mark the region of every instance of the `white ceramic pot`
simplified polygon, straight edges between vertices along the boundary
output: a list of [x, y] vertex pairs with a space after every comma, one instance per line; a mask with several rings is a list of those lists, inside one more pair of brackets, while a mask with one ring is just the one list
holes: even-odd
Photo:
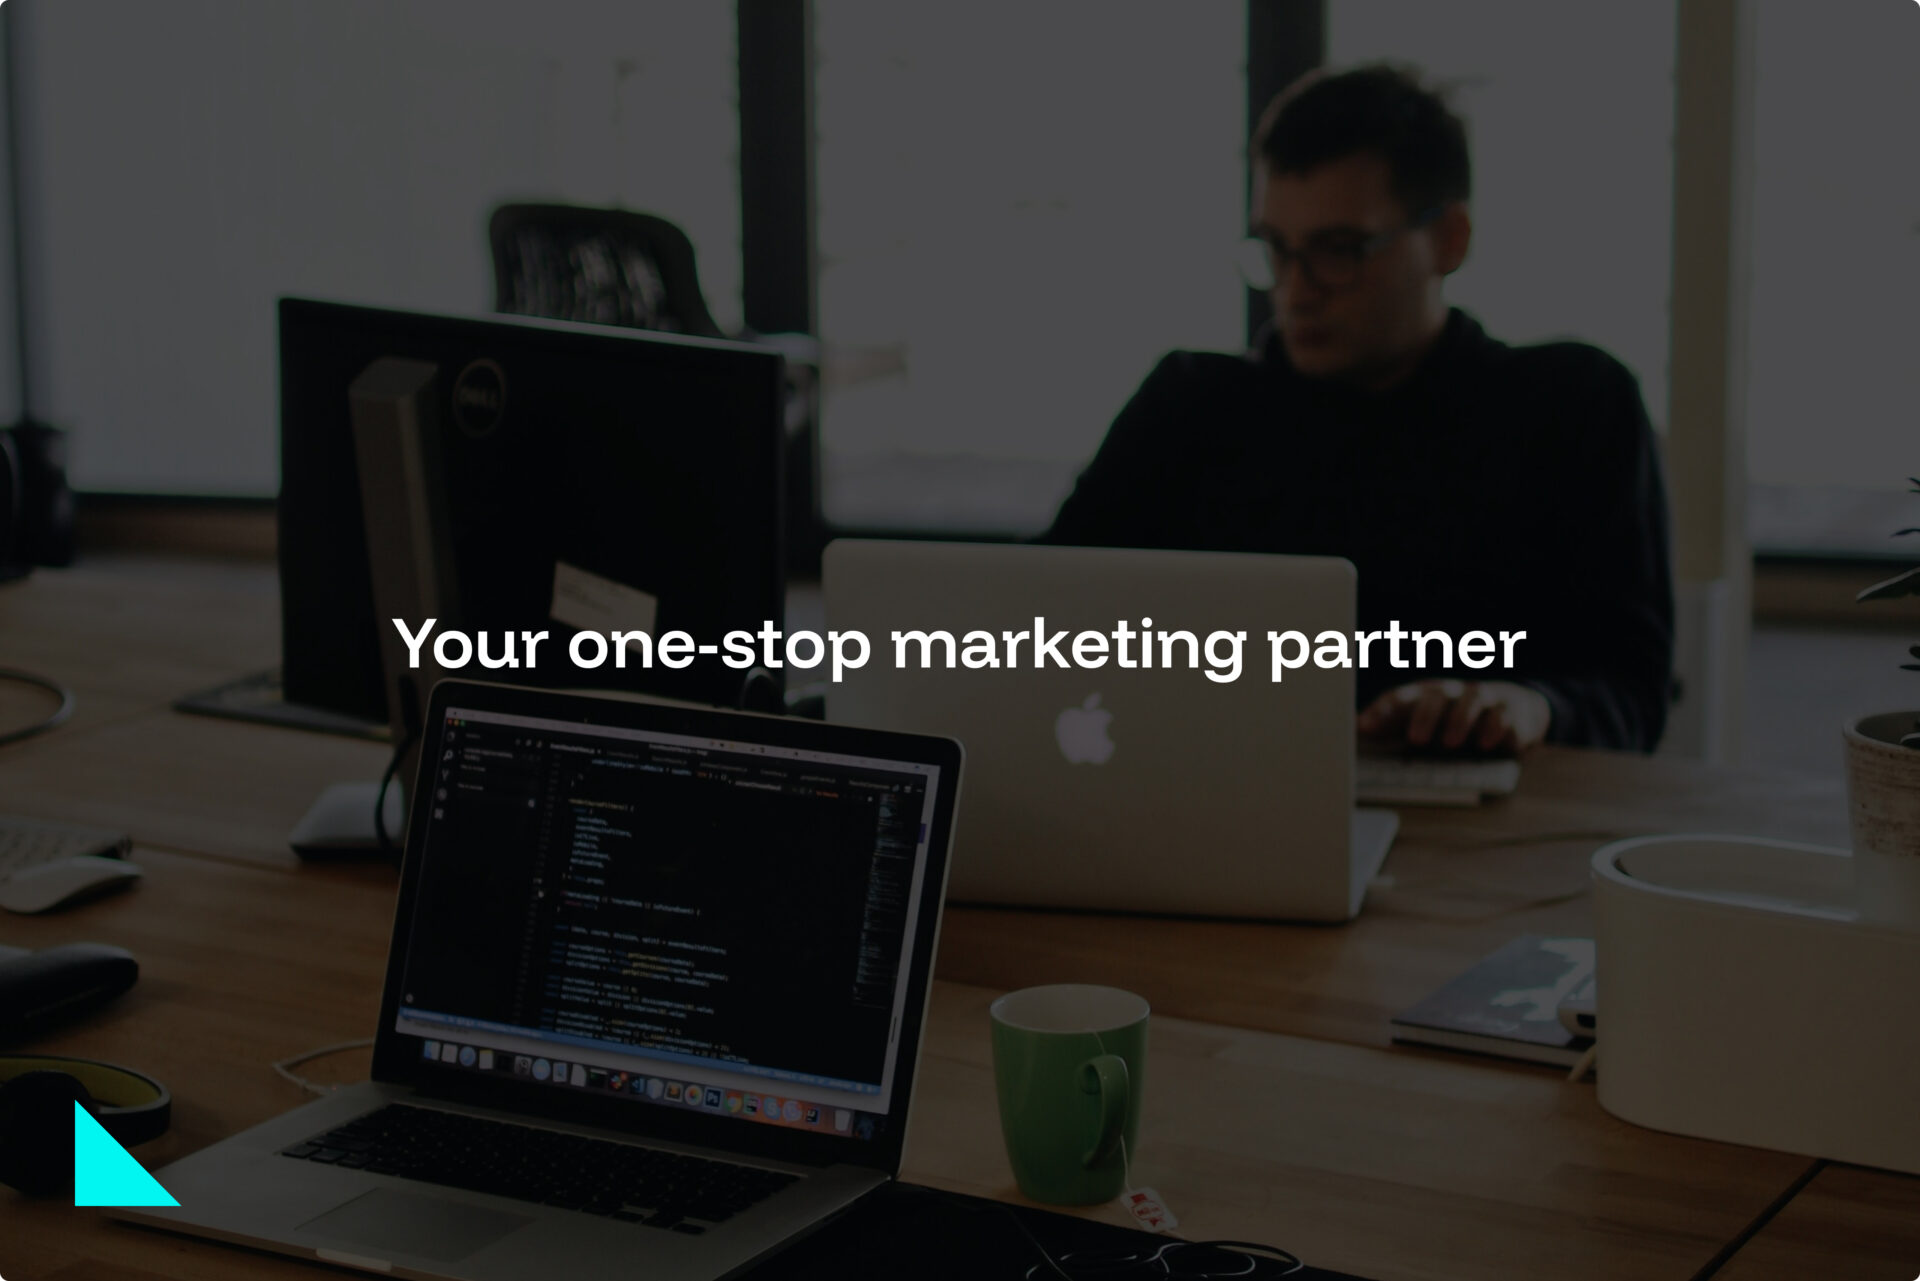
[[1898, 739], [1914, 730], [1920, 711], [1906, 711], [1862, 717], [1845, 729], [1850, 823], [1853, 849], [1856, 903], [1862, 918], [1920, 929], [1920, 749], [1901, 746]]

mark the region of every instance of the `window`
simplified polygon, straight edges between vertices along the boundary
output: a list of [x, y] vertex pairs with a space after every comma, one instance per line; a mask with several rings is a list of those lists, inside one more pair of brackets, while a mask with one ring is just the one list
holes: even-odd
[[1913, 121], [1920, 116], [1920, 85], [1911, 72], [1920, 39], [1920, 12], [1910, 5], [1801, 6], [1771, 3], [1755, 6], [1754, 163], [1749, 374], [1747, 389], [1749, 475], [1756, 487], [1752, 512], [1755, 541], [1762, 548], [1844, 554], [1907, 551], [1887, 538], [1893, 529], [1914, 523], [1904, 478], [1920, 472], [1913, 408], [1920, 399], [1920, 308], [1920, 171], [1911, 162]]
[[1113, 6], [1086, 0], [1037, 5], [1001, 0], [945, 7], [848, 0], [816, 0], [819, 316], [828, 356], [822, 415], [826, 517], [838, 525], [1032, 532], [1042, 528], [1119, 409], [1162, 354], [1175, 347], [1236, 350], [1244, 346], [1245, 296], [1232, 251], [1245, 226], [1245, 6]]
[[485, 218], [504, 199], [547, 199], [648, 209], [680, 223], [695, 241], [708, 304], [723, 327], [740, 323], [734, 6], [574, 0], [528, 6], [509, 0], [276, 0], [271, 5], [194, 0], [64, 0], [31, 8], [19, 23], [26, 233], [36, 411], [74, 429], [72, 479], [82, 489], [241, 495], [273, 493], [277, 485], [274, 297], [293, 293], [429, 311], [486, 312], [493, 301]]

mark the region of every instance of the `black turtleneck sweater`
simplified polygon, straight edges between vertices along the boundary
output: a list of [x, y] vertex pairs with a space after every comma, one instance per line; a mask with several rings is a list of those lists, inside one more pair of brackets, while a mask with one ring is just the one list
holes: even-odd
[[1553, 707], [1549, 741], [1651, 751], [1660, 737], [1669, 700], [1673, 620], [1665, 493], [1656, 445], [1634, 376], [1608, 354], [1577, 342], [1514, 347], [1490, 338], [1476, 321], [1456, 308], [1434, 346], [1408, 378], [1381, 396], [1299, 375], [1271, 336], [1247, 356], [1175, 351], [1161, 361], [1119, 415], [1043, 540], [1058, 544], [1325, 555], [1347, 557], [1359, 571], [1358, 626], [1383, 631], [1393, 619], [1418, 630], [1525, 630], [1514, 669], [1409, 672], [1376, 665], [1356, 672], [1360, 704], [1413, 675], [1515, 680], [1539, 690]]

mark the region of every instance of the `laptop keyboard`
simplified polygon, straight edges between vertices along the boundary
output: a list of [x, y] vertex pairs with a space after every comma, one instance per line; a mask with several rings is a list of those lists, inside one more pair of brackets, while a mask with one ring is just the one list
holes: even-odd
[[594, 1214], [689, 1234], [699, 1234], [741, 1212], [797, 1180], [791, 1174], [478, 1117], [394, 1103], [283, 1151], [285, 1156]]

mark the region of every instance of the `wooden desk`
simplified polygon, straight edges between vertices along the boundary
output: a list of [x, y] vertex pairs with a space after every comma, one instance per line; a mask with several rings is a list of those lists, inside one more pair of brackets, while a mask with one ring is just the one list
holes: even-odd
[[1141, 919], [1118, 924], [1112, 916], [973, 910], [950, 911], [943, 936], [942, 975], [959, 981], [1003, 989], [1050, 981], [1101, 981], [1141, 991], [1157, 1008], [1212, 1022], [1374, 1045], [1389, 1042], [1389, 1019], [1518, 934], [1590, 936], [1589, 859], [1596, 848], [1615, 838], [1668, 831], [1725, 832], [1831, 844], [1847, 843], [1844, 794], [1839, 782], [1645, 756], [1546, 749], [1529, 756], [1517, 795], [1475, 810], [1409, 809], [1384, 870], [1392, 885], [1371, 892], [1361, 918], [1341, 928]]
[[[75, 719], [57, 733], [0, 749], [0, 809], [27, 816], [121, 828], [149, 846], [292, 867], [286, 835], [326, 784], [381, 776], [389, 750], [379, 743], [173, 713], [174, 699], [279, 663], [278, 595], [273, 566], [125, 557], [64, 571], [38, 571], [24, 582], [0, 587], [0, 664], [27, 668], [70, 684], [79, 699]], [[0, 716], [15, 725], [41, 713], [45, 697], [0, 684]]]
[[[62, 737], [168, 705], [176, 696], [279, 663], [278, 583], [272, 565], [121, 556], [70, 570], [38, 570], [28, 579], [0, 585], [0, 665], [25, 668], [68, 682], [80, 696], [79, 712]], [[25, 695], [0, 687], [0, 712], [11, 726], [26, 717]]]
[[[1472, 811], [1410, 810], [1386, 869], [1394, 886], [1374, 892], [1359, 922], [1336, 928], [961, 909], [948, 912], [941, 956], [942, 977], [1001, 990], [1047, 981], [1098, 980], [1137, 989], [1162, 1012], [1244, 1027], [1374, 1045], [1388, 1042], [1388, 1019], [1518, 933], [1590, 934], [1587, 859], [1609, 837], [1665, 830], [1712, 830], [1844, 844], [1845, 803], [1839, 782], [1638, 756], [1546, 750], [1529, 759], [1519, 796]], [[180, 715], [166, 709], [178, 695], [273, 663], [277, 656], [277, 616], [271, 567], [114, 560], [0, 589], [0, 636], [16, 659], [71, 678], [82, 696], [82, 719], [55, 736], [0, 752], [0, 806], [32, 816], [120, 826], [148, 845], [291, 867], [285, 836], [322, 788], [335, 781], [378, 778], [388, 759], [385, 746], [321, 734]]]
[[[1376, 1278], [1687, 1277], [1792, 1182], [1804, 1161], [1636, 1130], [1601, 1114], [1588, 1087], [1566, 1087], [1557, 1076], [1463, 1059], [1444, 1060], [1160, 1018], [1153, 1028], [1138, 1180], [1159, 1188], [1191, 1234], [1271, 1241], [1324, 1265]], [[292, 874], [142, 849], [148, 880], [131, 893], [57, 916], [5, 922], [8, 942], [37, 947], [80, 937], [124, 944], [143, 958], [143, 983], [115, 1008], [38, 1048], [122, 1061], [159, 1075], [176, 1093], [174, 1132], [137, 1154], [154, 1167], [302, 1102], [302, 1093], [273, 1074], [270, 1061], [372, 1031], [393, 887], [363, 873], [308, 869]], [[971, 1193], [1017, 1199], [997, 1134], [984, 989], [944, 983], [936, 986], [907, 1154], [907, 1178]], [[0, 1194], [0, 1266], [15, 1279], [314, 1277], [306, 1266], [129, 1229], [67, 1206], [29, 1202]], [[367, 1070], [364, 1051], [312, 1066], [314, 1077], [353, 1080]], [[1120, 1222], [1112, 1206], [1093, 1213]]]
[[1810, 1184], [1730, 1260], [1715, 1281], [1904, 1281], [1920, 1272], [1920, 1178], [1833, 1164], [1822, 1169]]
[[[1806, 1171], [1801, 1159], [1654, 1134], [1616, 1122], [1554, 1072], [1381, 1046], [1387, 1017], [1517, 932], [1585, 932], [1585, 857], [1606, 835], [1658, 829], [1715, 829], [1841, 842], [1845, 830], [1839, 785], [1662, 760], [1546, 752], [1530, 761], [1521, 797], [1480, 811], [1412, 813], [1387, 871], [1396, 879], [1356, 925], [1338, 929], [955, 909], [947, 917], [923, 1080], [908, 1151], [908, 1177], [987, 1195], [1013, 1195], [994, 1120], [983, 1010], [995, 990], [1082, 977], [1134, 986], [1155, 1001], [1156, 1027], [1140, 1177], [1166, 1195], [1189, 1232], [1269, 1239], [1325, 1265], [1375, 1277], [1692, 1276]], [[156, 1165], [299, 1103], [301, 1095], [267, 1069], [271, 1059], [371, 1031], [394, 886], [390, 870], [297, 868], [284, 849], [285, 834], [323, 784], [378, 775], [386, 750], [376, 744], [171, 714], [172, 698], [274, 662], [277, 627], [271, 568], [116, 560], [0, 589], [0, 659], [68, 678], [81, 693], [81, 715], [58, 734], [0, 750], [0, 810], [124, 826], [149, 846], [139, 851], [150, 881], [132, 895], [48, 919], [0, 921], [0, 940], [38, 946], [82, 936], [126, 944], [143, 957], [145, 980], [126, 1003], [47, 1047], [127, 1061], [169, 1079], [179, 1099], [175, 1133], [139, 1155]], [[1909, 1179], [1829, 1168], [1738, 1254], [1724, 1275], [1764, 1279], [1831, 1252], [1857, 1276], [1900, 1275], [1920, 1254]], [[8, 1250], [23, 1277], [315, 1275], [299, 1266], [96, 1223], [67, 1209], [4, 1200]], [[0, 697], [0, 716], [32, 706], [11, 692]], [[349, 1057], [327, 1066], [351, 1078], [365, 1063]]]

